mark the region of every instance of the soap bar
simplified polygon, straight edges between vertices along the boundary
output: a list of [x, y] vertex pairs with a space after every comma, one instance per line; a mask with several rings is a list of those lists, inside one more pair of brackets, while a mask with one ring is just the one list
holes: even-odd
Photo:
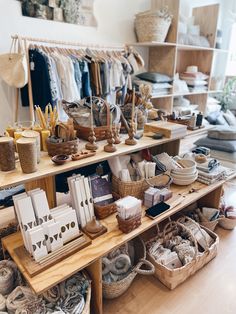
[[160, 201], [164, 202], [165, 201], [166, 201], [171, 198], [173, 194], [172, 191], [168, 190], [170, 189], [164, 188], [166, 189], [161, 190], [160, 195]]
[[30, 244], [32, 253], [35, 260], [36, 261], [38, 261], [44, 257], [48, 255], [48, 253], [46, 245], [46, 241], [43, 230], [39, 225], [38, 227], [31, 229], [28, 233], [29, 242]]

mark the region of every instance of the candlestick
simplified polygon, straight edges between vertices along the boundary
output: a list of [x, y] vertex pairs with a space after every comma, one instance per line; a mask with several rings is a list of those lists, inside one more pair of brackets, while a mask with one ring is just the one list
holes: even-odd
[[115, 141], [114, 139], [112, 130], [107, 130], [107, 142], [108, 144], [104, 146], [104, 151], [107, 152], [111, 153], [116, 151], [117, 149], [115, 145], [114, 146]]
[[120, 128], [121, 124], [119, 122], [115, 127], [114, 136], [115, 144], [120, 144], [121, 142], [119, 134], [120, 132]]
[[133, 89], [132, 104], [131, 122], [131, 125], [128, 132], [129, 138], [125, 140], [125, 144], [128, 145], [136, 145], [137, 143], [137, 142], [134, 138], [134, 133], [135, 135], [134, 128], [134, 116], [135, 100], [135, 89]]
[[90, 131], [88, 139], [89, 142], [85, 145], [85, 148], [88, 150], [96, 150], [98, 149], [98, 145], [96, 143], [96, 138], [94, 130], [93, 121], [93, 114], [92, 101], [90, 96], [91, 113], [90, 130]]

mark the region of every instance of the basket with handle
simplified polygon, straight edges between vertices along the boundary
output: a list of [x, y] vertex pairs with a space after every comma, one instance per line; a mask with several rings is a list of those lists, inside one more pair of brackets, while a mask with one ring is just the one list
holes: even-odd
[[[151, 262], [147, 261], [146, 258], [146, 248], [143, 241], [140, 237], [136, 237], [133, 241], [134, 245], [134, 253], [135, 251], [134, 261], [135, 267], [134, 265], [132, 269], [128, 276], [123, 279], [116, 282], [107, 282], [103, 281], [102, 283], [103, 293], [103, 297], [107, 299], [113, 299], [118, 297], [125, 293], [132, 283], [134, 279], [138, 274], [147, 275], [153, 275], [154, 273], [154, 267]], [[142, 266], [146, 266], [146, 269], [142, 269]]]
[[[98, 126], [93, 126], [93, 130], [95, 134], [96, 140], [97, 141], [99, 141], [107, 139], [108, 134], [107, 133], [108, 129], [109, 131], [111, 127], [111, 113], [110, 106], [106, 101], [101, 98], [93, 96], [91, 99], [93, 107], [93, 108], [98, 102], [100, 106], [101, 104], [106, 107], [106, 125]], [[76, 118], [67, 110], [65, 105], [68, 104], [74, 104], [69, 102], [63, 101], [64, 105], [63, 107], [66, 112], [68, 116], [72, 118], [74, 123], [74, 128], [77, 132], [77, 136], [82, 139], [87, 140], [88, 140], [91, 130], [91, 122], [88, 118], [88, 121], [86, 120], [88, 122], [86, 126], [80, 124]], [[112, 126], [113, 131], [115, 131], [116, 127], [117, 126], [113, 125]]]
[[[167, 236], [172, 236], [172, 231], [179, 227], [188, 234], [195, 248], [195, 255], [193, 259], [188, 263], [179, 268], [174, 269], [170, 269], [155, 260], [155, 258], [147, 251], [147, 258], [155, 267], [155, 276], [167, 287], [172, 290], [173, 289], [182, 283], [188, 278], [200, 269], [207, 263], [216, 256], [219, 242], [219, 238], [216, 234], [204, 227], [201, 227], [214, 239], [214, 243], [209, 247], [202, 253], [198, 253], [198, 247], [196, 239], [190, 229], [184, 226], [180, 221], [172, 221], [166, 224], [162, 233], [161, 234], [158, 228], [157, 235], [156, 239], [163, 237], [165, 241]], [[194, 223], [200, 228], [200, 227], [195, 221]], [[191, 219], [187, 217], [186, 219]]]
[[113, 175], [112, 178], [112, 190], [116, 193], [121, 197], [122, 197], [129, 196], [127, 195], [133, 196], [139, 199], [143, 199], [144, 193], [148, 188], [148, 187], [152, 186], [160, 189], [165, 187], [169, 187], [172, 181], [171, 177], [167, 174], [161, 174], [149, 179], [142, 179], [138, 181], [123, 182], [120, 179]]
[[172, 15], [169, 14], [167, 8], [157, 11], [147, 11], [140, 13], [135, 16], [135, 21], [134, 23], [137, 36], [139, 42], [149, 42], [153, 41], [160, 42], [164, 42], [167, 36], [172, 20]]

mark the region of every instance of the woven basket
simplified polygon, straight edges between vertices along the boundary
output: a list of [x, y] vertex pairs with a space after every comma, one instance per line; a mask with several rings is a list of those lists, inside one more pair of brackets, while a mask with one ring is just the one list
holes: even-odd
[[[109, 104], [105, 101], [103, 101], [106, 107], [107, 116], [106, 117], [107, 125], [103, 126], [95, 127], [93, 129], [95, 134], [96, 140], [97, 141], [99, 141], [104, 140], [108, 138], [108, 132], [106, 131], [110, 130], [110, 123], [111, 119], [110, 108]], [[77, 132], [77, 136], [82, 139], [87, 140], [88, 140], [91, 130], [91, 126], [85, 127], [78, 124], [74, 121], [74, 128]], [[112, 127], [113, 131], [113, 133], [116, 129], [117, 128], [113, 125]]]
[[121, 181], [120, 179], [113, 175], [112, 178], [112, 190], [116, 193], [121, 197], [122, 197], [129, 196], [127, 195], [133, 196], [139, 199], [143, 199], [144, 195], [144, 192], [151, 186], [158, 188], [160, 188], [169, 187], [172, 181], [171, 177], [166, 174], [162, 174], [164, 175], [159, 175], [154, 177], [150, 179], [143, 179], [138, 181], [126, 182]]
[[[148, 275], [153, 275], [155, 270], [154, 271], [154, 266], [148, 261], [146, 259], [146, 249], [144, 243], [140, 237], [137, 237], [133, 240], [134, 244], [134, 253], [135, 251], [134, 263], [135, 265], [132, 270], [129, 274], [128, 276], [121, 280], [116, 282], [110, 282], [110, 283], [103, 281], [102, 285], [103, 293], [103, 297], [107, 299], [113, 299], [118, 297], [125, 293], [132, 283], [137, 274]], [[144, 269], [146, 270], [141, 269], [144, 264], [148, 269]]]
[[136, 15], [135, 21], [134, 23], [137, 36], [139, 42], [152, 42], [150, 41], [164, 42], [167, 36], [171, 23], [171, 17], [166, 18], [162, 17], [159, 16], [158, 12], [154, 11], [145, 11], [147, 12], [140, 13]]
[[219, 221], [219, 226], [223, 228], [224, 229], [229, 230], [233, 230], [236, 226], [236, 219], [232, 219], [222, 216], [220, 216]]
[[[219, 243], [219, 239], [217, 235], [208, 229], [203, 226], [202, 228], [214, 239], [214, 243], [203, 253], [196, 254], [192, 261], [180, 268], [174, 269], [170, 269], [159, 263], [147, 252], [147, 258], [155, 267], [155, 276], [167, 287], [172, 290], [173, 289], [182, 283], [188, 278], [195, 273], [214, 258], [217, 254]], [[173, 223], [173, 227], [178, 226], [187, 231], [191, 236], [196, 248], [196, 240], [190, 230], [182, 224], [178, 222], [169, 222], [165, 227], [163, 234], [163, 236], [166, 236], [165, 232]], [[155, 238], [159, 238], [160, 235]], [[192, 221], [196, 224], [192, 219]]]
[[[113, 203], [105, 205], [98, 205], [94, 204], [94, 210], [95, 214], [98, 219], [103, 219], [109, 216], [117, 211], [117, 206], [115, 202], [113, 202]], [[117, 200], [119, 199], [119, 195], [113, 192], [113, 197], [116, 201]]]
[[118, 226], [120, 230], [124, 233], [129, 233], [140, 226], [141, 224], [141, 217], [142, 217], [141, 213], [131, 218], [125, 220], [121, 218], [117, 215], [116, 217], [118, 222]]
[[78, 152], [78, 148], [79, 140], [77, 139], [70, 141], [59, 143], [52, 143], [48, 138], [47, 141], [47, 145], [48, 155], [52, 157], [56, 155], [64, 155], [62, 154], [69, 155], [75, 154]]
[[219, 221], [217, 218], [216, 220], [212, 221], [208, 221], [200, 222], [200, 225], [203, 226], [208, 229], [212, 231], [214, 231]]

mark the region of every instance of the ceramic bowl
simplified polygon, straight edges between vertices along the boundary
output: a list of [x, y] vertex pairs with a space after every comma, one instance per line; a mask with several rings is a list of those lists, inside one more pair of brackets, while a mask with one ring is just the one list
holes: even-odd
[[55, 164], [60, 165], [61, 165], [70, 160], [70, 156], [69, 155], [65, 155], [63, 154], [61, 155], [56, 155], [51, 158], [51, 159]]
[[191, 183], [195, 182], [198, 176], [198, 174], [196, 174], [195, 177], [194, 177], [190, 179], [179, 179], [173, 178], [173, 182], [174, 184], [183, 186], [193, 184]]
[[171, 174], [170, 174], [172, 178], [183, 180], [190, 180], [194, 178], [195, 178], [198, 173], [197, 169], [193, 174], [177, 173], [178, 174], [171, 172]]
[[172, 173], [175, 174], [194, 174], [196, 171], [196, 162], [190, 159], [181, 159], [177, 161], [183, 168], [179, 168], [172, 170]]

